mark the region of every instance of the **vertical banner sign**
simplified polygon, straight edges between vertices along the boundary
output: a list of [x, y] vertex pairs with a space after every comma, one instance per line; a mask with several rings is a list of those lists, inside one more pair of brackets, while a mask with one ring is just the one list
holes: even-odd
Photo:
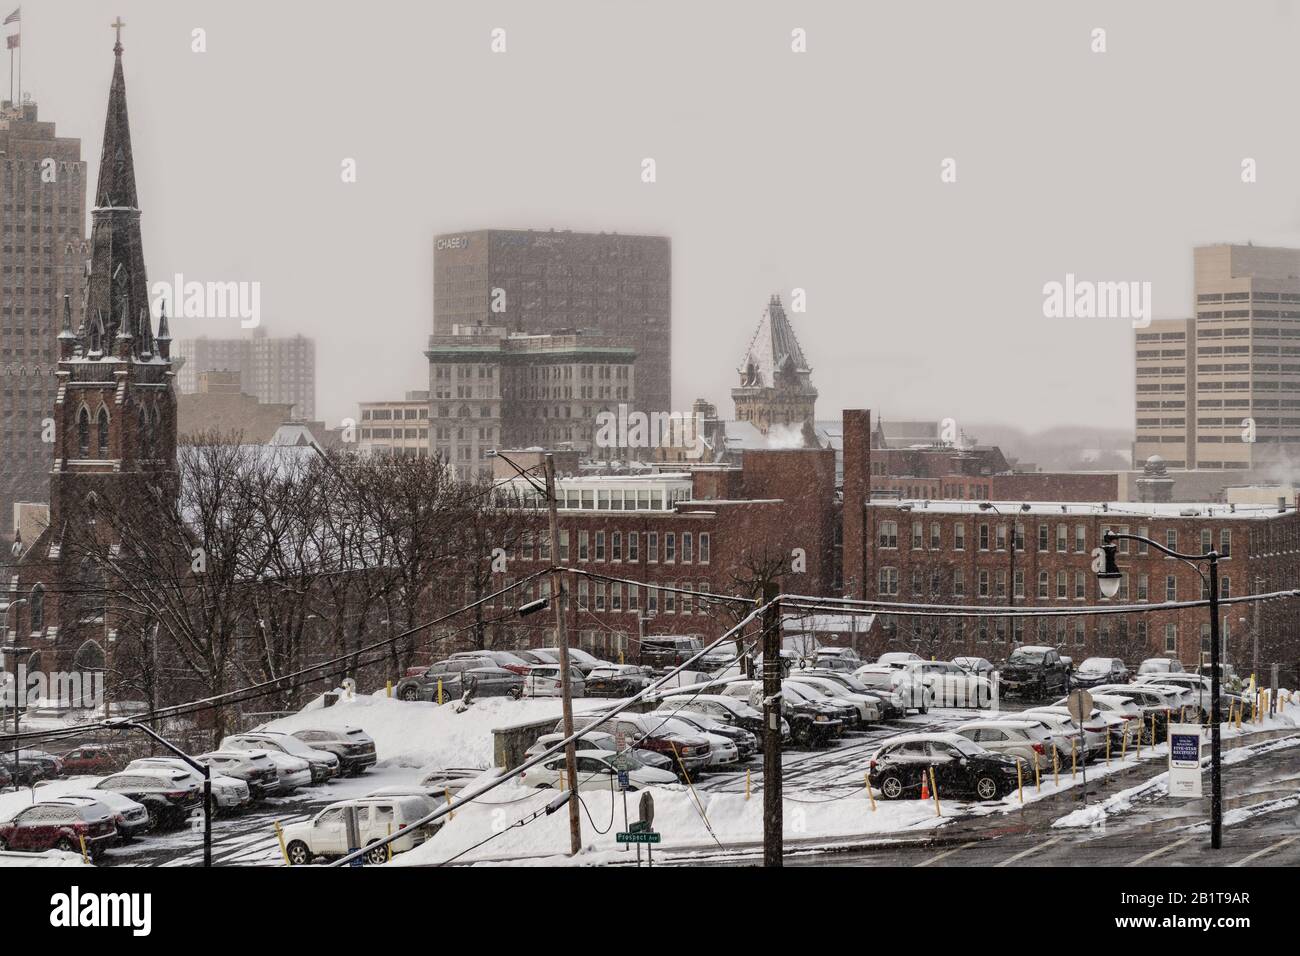
[[1202, 796], [1201, 748], [1202, 735], [1200, 726], [1192, 724], [1170, 724], [1168, 728], [1169, 754], [1169, 783], [1168, 792], [1171, 797], [1198, 798]]

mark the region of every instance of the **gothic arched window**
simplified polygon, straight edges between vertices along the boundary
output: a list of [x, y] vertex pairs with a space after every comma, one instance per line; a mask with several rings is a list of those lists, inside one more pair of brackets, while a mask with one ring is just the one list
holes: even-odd
[[78, 436], [80, 455], [88, 458], [90, 450], [90, 419], [88, 409], [83, 406], [78, 415]]
[[109, 416], [106, 408], [101, 407], [97, 420], [98, 457], [103, 458], [108, 457], [109, 445]]

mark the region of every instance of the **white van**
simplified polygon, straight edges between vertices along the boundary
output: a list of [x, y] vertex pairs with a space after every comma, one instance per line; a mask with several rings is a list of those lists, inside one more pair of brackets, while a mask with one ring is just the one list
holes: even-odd
[[[349, 853], [348, 842], [345, 809], [351, 807], [356, 809], [360, 847], [364, 847], [405, 828], [411, 831], [390, 844], [392, 853], [404, 852], [422, 843], [431, 834], [424, 828], [411, 825], [428, 813], [426, 801], [414, 796], [371, 796], [331, 804], [308, 821], [284, 827], [285, 846], [290, 865], [296, 866], [309, 864], [315, 857], [336, 858]], [[367, 863], [378, 864], [388, 861], [388, 848], [377, 845], [365, 858]]]

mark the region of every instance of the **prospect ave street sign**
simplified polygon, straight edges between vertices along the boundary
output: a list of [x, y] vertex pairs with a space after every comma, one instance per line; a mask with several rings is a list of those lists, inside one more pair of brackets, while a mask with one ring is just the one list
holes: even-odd
[[616, 842], [620, 844], [657, 844], [661, 842], [661, 836], [658, 832], [652, 831], [645, 831], [641, 832], [620, 832], [616, 834]]

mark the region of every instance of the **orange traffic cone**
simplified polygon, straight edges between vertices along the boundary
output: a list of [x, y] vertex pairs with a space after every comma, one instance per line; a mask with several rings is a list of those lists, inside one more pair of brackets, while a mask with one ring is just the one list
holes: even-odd
[[930, 799], [930, 794], [928, 786], [928, 775], [923, 775], [920, 799], [924, 801]]

